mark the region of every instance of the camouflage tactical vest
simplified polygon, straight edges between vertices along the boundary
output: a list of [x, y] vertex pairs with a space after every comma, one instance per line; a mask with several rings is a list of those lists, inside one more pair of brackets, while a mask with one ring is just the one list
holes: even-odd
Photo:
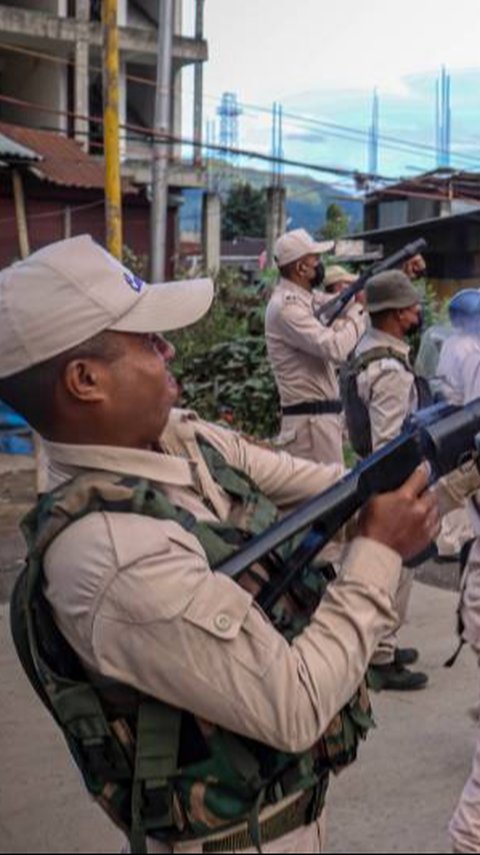
[[359, 376], [372, 362], [383, 359], [394, 359], [401, 363], [408, 373], [414, 375], [414, 380], [418, 401], [418, 410], [430, 406], [434, 401], [427, 381], [422, 377], [416, 375], [407, 357], [389, 346], [374, 348], [356, 356], [352, 354], [341, 369], [340, 374], [340, 386], [347, 428], [351, 444], [355, 452], [362, 458], [368, 457], [373, 451], [370, 416], [368, 408], [359, 395], [357, 381]]
[[[231, 497], [233, 504], [231, 519], [225, 524], [200, 523], [188, 512], [172, 505], [154, 482], [102, 472], [86, 472], [46, 496], [25, 519], [23, 526], [29, 548], [27, 563], [15, 587], [11, 605], [11, 627], [17, 651], [29, 679], [62, 730], [87, 788], [114, 821], [130, 836], [132, 851], [145, 851], [145, 834], [165, 840], [196, 839], [248, 820], [252, 840], [259, 846], [258, 810], [296, 792], [312, 789], [311, 820], [317, 815], [323, 801], [329, 770], [336, 772], [355, 759], [358, 743], [373, 723], [365, 684], [331, 723], [319, 743], [303, 755], [288, 754], [198, 720], [186, 711], [181, 711], [112, 680], [86, 673], [78, 658], [54, 624], [43, 590], [43, 557], [53, 539], [70, 524], [88, 514], [99, 511], [132, 513], [176, 521], [199, 539], [213, 568], [227, 558], [244, 540], [273, 524], [278, 511], [245, 474], [232, 468], [215, 449], [202, 440], [198, 442], [213, 477]], [[325, 575], [306, 567], [303, 578], [295, 583], [294, 600], [303, 604], [296, 615], [285, 600], [276, 607], [271, 618], [285, 637], [292, 639], [306, 625], [326, 586]], [[265, 576], [262, 568], [254, 567], [250, 583], [262, 586]], [[285, 557], [292, 543], [284, 548]]]

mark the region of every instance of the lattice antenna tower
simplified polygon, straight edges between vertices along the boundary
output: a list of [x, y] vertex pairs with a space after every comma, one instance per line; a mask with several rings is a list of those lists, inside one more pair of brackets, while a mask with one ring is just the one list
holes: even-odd
[[238, 162], [238, 155], [231, 149], [238, 149], [239, 145], [239, 124], [238, 120], [243, 111], [239, 106], [236, 94], [231, 92], [225, 92], [222, 97], [221, 104], [217, 109], [217, 113], [220, 118], [220, 125], [219, 144], [229, 150], [221, 154], [225, 161], [233, 166]]

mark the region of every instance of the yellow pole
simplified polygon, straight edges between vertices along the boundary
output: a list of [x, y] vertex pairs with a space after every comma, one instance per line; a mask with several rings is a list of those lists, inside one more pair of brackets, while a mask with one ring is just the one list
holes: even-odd
[[104, 115], [105, 180], [105, 202], [107, 247], [110, 253], [121, 260], [122, 256], [122, 220], [119, 140], [119, 44], [117, 10], [117, 0], [103, 0], [102, 10], [103, 20], [103, 55], [104, 77], [103, 87]]

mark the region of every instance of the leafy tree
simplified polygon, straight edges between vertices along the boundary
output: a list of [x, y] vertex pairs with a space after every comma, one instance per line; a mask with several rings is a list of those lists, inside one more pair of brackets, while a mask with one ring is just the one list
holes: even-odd
[[349, 230], [349, 218], [342, 207], [336, 203], [331, 203], [328, 207], [326, 213], [326, 221], [320, 232], [321, 237], [328, 240], [333, 240], [344, 236]]
[[266, 233], [266, 199], [264, 191], [256, 189], [248, 182], [234, 184], [229, 192], [223, 211], [222, 237], [228, 241], [241, 236], [258, 237], [264, 237]]

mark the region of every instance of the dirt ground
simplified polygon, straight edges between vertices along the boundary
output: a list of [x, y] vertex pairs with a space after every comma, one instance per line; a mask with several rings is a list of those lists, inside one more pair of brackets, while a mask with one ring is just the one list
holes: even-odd
[[8, 600], [12, 585], [25, 554], [25, 545], [19, 526], [21, 519], [31, 507], [35, 501], [35, 474], [33, 458], [19, 455], [0, 455], [0, 602]]

